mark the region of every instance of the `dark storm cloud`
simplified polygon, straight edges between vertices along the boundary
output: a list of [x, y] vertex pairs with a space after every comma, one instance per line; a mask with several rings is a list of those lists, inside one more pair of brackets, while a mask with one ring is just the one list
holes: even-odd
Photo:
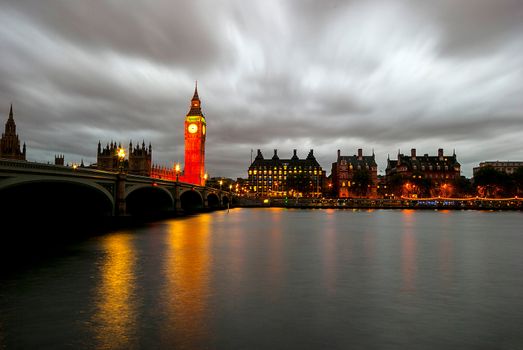
[[245, 176], [252, 150], [262, 149], [266, 157], [272, 157], [272, 150], [277, 148], [281, 157], [290, 157], [294, 148], [304, 158], [311, 148], [324, 168], [329, 170], [338, 148], [345, 154], [355, 154], [360, 147], [369, 155], [374, 148], [381, 172], [385, 166], [387, 156], [417, 148], [419, 153], [456, 150], [466, 175], [483, 159], [523, 159], [523, 81], [522, 4], [519, 0], [370, 1], [219, 1], [115, 1], [81, 2], [6, 1], [0, 5], [0, 109], [6, 120], [10, 102], [14, 103], [15, 119], [22, 142], [27, 142], [29, 160], [52, 161], [54, 154], [66, 153], [66, 161], [95, 162], [97, 142], [152, 142], [154, 163], [169, 165], [183, 161], [183, 122], [196, 80], [209, 128], [205, 155], [210, 176]]

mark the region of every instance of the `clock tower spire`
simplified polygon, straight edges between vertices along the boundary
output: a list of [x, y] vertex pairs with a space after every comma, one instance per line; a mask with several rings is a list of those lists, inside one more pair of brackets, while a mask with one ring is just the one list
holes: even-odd
[[206, 183], [204, 178], [205, 170], [205, 150], [206, 128], [206, 121], [201, 109], [201, 102], [198, 95], [197, 83], [196, 81], [194, 94], [190, 104], [190, 108], [185, 118], [185, 126], [184, 130], [185, 140], [185, 162], [184, 173], [182, 177], [182, 181], [202, 186]]

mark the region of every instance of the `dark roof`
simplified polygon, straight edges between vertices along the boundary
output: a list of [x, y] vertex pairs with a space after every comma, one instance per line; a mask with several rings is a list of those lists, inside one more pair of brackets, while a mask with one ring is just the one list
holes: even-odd
[[440, 158], [439, 156], [429, 156], [426, 154], [422, 156], [417, 156], [414, 158], [411, 156], [402, 154], [398, 154], [398, 160], [391, 160], [389, 158], [387, 165], [387, 170], [391, 170], [398, 167], [398, 161], [400, 162], [399, 166], [405, 165], [407, 169], [412, 170], [415, 165], [417, 170], [421, 170], [424, 165], [427, 171], [430, 166], [437, 168], [438, 164], [443, 170], [445, 165], [452, 169], [453, 168], [460, 165], [455, 154], [449, 156], [445, 156], [445, 155]]
[[317, 161], [313, 154], [313, 150], [310, 151], [306, 159], [301, 159], [298, 158], [296, 150], [295, 149], [292, 158], [288, 159], [280, 159], [277, 154], [277, 149], [271, 159], [265, 159], [262, 154], [261, 150], [257, 150], [257, 155], [250, 167], [257, 167], [261, 166], [270, 167], [278, 167], [287, 164], [287, 166], [292, 167], [297, 166], [306, 167], [310, 166], [315, 167], [321, 167]]
[[342, 160], [346, 161], [348, 165], [352, 165], [354, 169], [358, 167], [358, 166], [363, 167], [377, 167], [377, 164], [375, 160], [375, 156], [374, 155], [370, 156], [361, 156], [361, 158], [356, 155], [352, 155], [354, 156], [342, 156], [338, 157], [338, 159], [337, 163], [340, 163]]

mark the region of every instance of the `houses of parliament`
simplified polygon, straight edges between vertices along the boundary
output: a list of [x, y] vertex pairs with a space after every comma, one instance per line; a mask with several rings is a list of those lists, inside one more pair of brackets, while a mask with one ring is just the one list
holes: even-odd
[[[112, 141], [103, 146], [101, 141], [98, 142], [96, 163], [89, 166], [89, 168], [113, 172], [124, 171], [129, 174], [183, 182], [204, 186], [207, 176], [205, 170], [205, 157], [206, 121], [201, 109], [201, 103], [196, 85], [184, 123], [185, 149], [185, 165], [183, 171], [178, 164], [172, 167], [157, 166], [152, 163], [152, 146], [150, 142], [146, 147], [145, 141], [135, 144], [130, 140], [127, 150], [120, 144]], [[20, 141], [16, 131], [16, 125], [14, 119], [13, 106], [11, 105], [4, 132], [0, 141], [0, 158], [26, 161], [26, 145], [20, 146]], [[64, 155], [55, 155], [55, 165], [64, 165]], [[82, 160], [80, 167], [85, 167]]]

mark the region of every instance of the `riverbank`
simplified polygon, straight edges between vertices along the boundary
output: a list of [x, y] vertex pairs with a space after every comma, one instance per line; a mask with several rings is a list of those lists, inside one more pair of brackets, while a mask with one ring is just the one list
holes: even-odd
[[482, 198], [469, 198], [465, 199], [445, 198], [411, 199], [376, 199], [358, 198], [348, 199], [288, 198], [254, 199], [250, 198], [247, 200], [240, 199], [239, 206], [244, 207], [276, 207], [310, 209], [439, 209], [470, 210], [523, 210], [523, 200], [519, 198], [496, 199]]

